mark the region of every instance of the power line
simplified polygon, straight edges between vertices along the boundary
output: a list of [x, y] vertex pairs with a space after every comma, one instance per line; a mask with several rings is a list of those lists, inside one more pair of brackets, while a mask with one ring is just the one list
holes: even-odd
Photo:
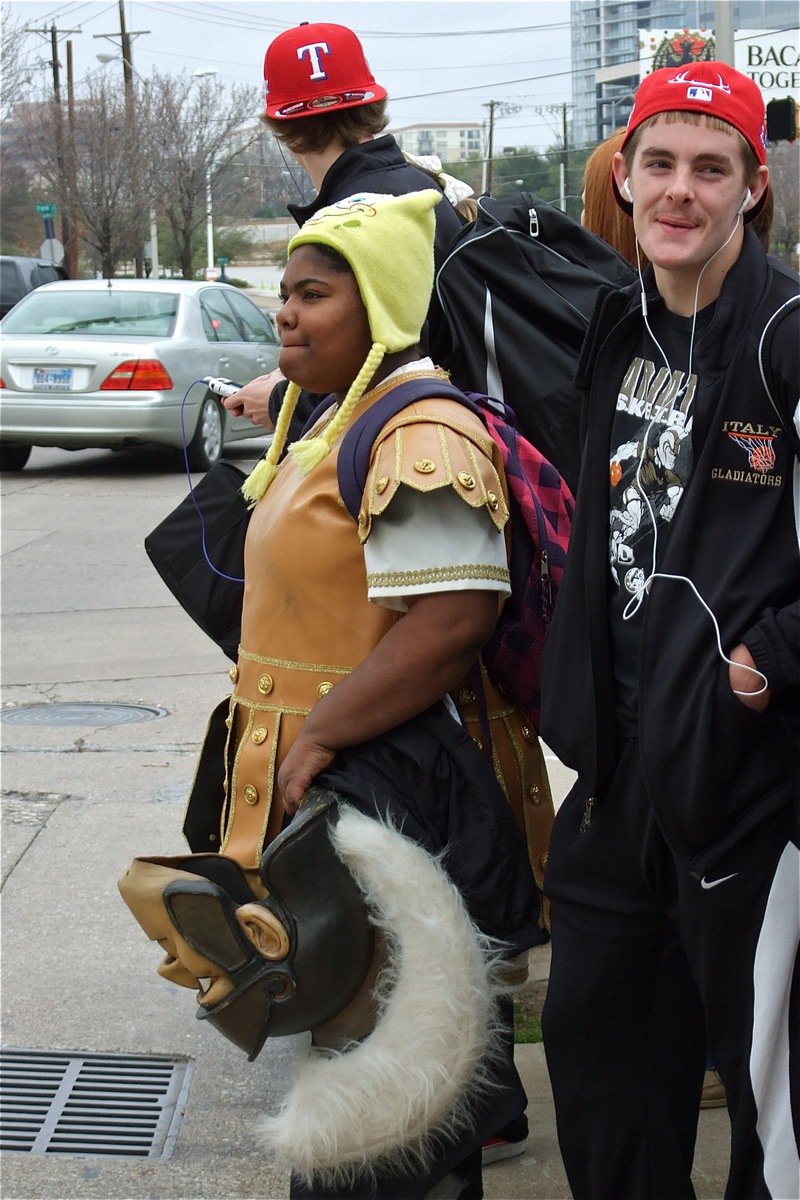
[[[576, 75], [590, 71], [594, 73], [595, 67], [587, 67], [580, 70], [567, 70], [485, 84], [473, 85], [458, 88], [459, 93], [486, 89], [491, 88], [495, 90], [518, 83], [529, 82], [537, 82], [544, 80]], [[451, 88], [441, 90], [402, 96], [392, 96], [390, 101], [417, 99], [440, 95], [452, 95], [453, 89]]]
[[[378, 30], [353, 27], [355, 33], [361, 38], [416, 40], [445, 37], [449, 38], [544, 32], [570, 28], [570, 21], [510, 27], [470, 29], [463, 28], [444, 30], [414, 31]], [[202, 6], [192, 5], [191, 20], [213, 24], [234, 25], [238, 28], [286, 30], [295, 26], [296, 22], [264, 17], [255, 17], [229, 5], [221, 6], [205, 2]], [[153, 3], [148, 5], [152, 9], [174, 15], [186, 15], [186, 10], [179, 5], [167, 3]]]

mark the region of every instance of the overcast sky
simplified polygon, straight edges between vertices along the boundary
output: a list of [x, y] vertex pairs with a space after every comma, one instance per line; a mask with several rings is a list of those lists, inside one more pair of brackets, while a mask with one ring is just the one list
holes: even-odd
[[[543, 147], [552, 144], [560, 127], [559, 115], [538, 113], [535, 109], [571, 100], [570, 71], [569, 0], [391, 0], [387, 2], [323, 0], [287, 0], [279, 4], [256, 0], [125, 0], [127, 31], [146, 31], [133, 39], [132, 55], [135, 69], [145, 78], [152, 69], [177, 73], [214, 65], [225, 82], [243, 81], [263, 89], [263, 55], [268, 42], [282, 30], [305, 19], [349, 25], [362, 39], [373, 74], [389, 91], [391, 123], [396, 126], [424, 122], [486, 120], [488, 100], [519, 104], [520, 112], [497, 119], [494, 145], [527, 144]], [[91, 70], [121, 71], [113, 64], [100, 68], [96, 53], [113, 53], [120, 42], [92, 36], [119, 33], [118, 0], [44, 3], [39, 0], [10, 0], [6, 7], [27, 26], [83, 31], [71, 34], [76, 84]], [[33, 34], [30, 45], [41, 59], [49, 59], [49, 43]], [[52, 71], [44, 67], [42, 81], [52, 87]], [[59, 37], [63, 65], [66, 35]]]

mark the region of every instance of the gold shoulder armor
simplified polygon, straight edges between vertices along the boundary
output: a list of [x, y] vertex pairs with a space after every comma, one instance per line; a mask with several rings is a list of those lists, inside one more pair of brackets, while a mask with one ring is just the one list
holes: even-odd
[[383, 514], [402, 485], [424, 492], [450, 486], [462, 500], [473, 508], [484, 508], [498, 530], [502, 530], [508, 520], [509, 511], [499, 450], [478, 418], [473, 414], [449, 401], [426, 401], [409, 407], [387, 423], [374, 444], [364, 492], [359, 522], [359, 535], [362, 542], [369, 536], [373, 517]]

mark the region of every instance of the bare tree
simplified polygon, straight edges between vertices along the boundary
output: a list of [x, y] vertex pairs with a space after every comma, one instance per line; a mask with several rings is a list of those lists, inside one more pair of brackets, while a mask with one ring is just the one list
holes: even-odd
[[770, 181], [774, 199], [774, 208], [771, 235], [771, 251], [782, 261], [796, 270], [798, 266], [798, 245], [800, 238], [800, 143], [779, 143], [768, 148], [767, 159], [770, 171]]
[[147, 211], [147, 189], [142, 183], [149, 171], [147, 89], [139, 92], [133, 107], [115, 85], [103, 77], [86, 81], [85, 95], [75, 104], [74, 124], [55, 138], [54, 131], [64, 115], [53, 101], [18, 108], [18, 117], [26, 137], [28, 153], [40, 176], [63, 195], [65, 178], [71, 180], [67, 202], [83, 241], [94, 250], [105, 276], [111, 277], [119, 261], [133, 258], [138, 249]]
[[27, 149], [21, 145], [12, 128], [5, 124], [0, 135], [0, 252], [5, 254], [38, 255], [42, 237], [42, 218], [35, 213], [36, 201], [45, 197], [35, 195], [33, 173], [28, 163]]
[[26, 98], [30, 82], [30, 69], [28, 46], [28, 36], [22, 24], [12, 16], [11, 6], [5, 3], [0, 10], [0, 119], [4, 122], [10, 117], [15, 106]]
[[178, 249], [183, 278], [192, 278], [194, 274], [192, 238], [206, 221], [206, 187], [231, 178], [230, 164], [261, 134], [257, 127], [242, 129], [258, 108], [258, 89], [236, 85], [228, 93], [220, 81], [212, 78], [173, 77], [154, 74], [148, 85], [151, 104], [150, 143], [154, 150], [153, 169], [154, 195], [169, 224]]

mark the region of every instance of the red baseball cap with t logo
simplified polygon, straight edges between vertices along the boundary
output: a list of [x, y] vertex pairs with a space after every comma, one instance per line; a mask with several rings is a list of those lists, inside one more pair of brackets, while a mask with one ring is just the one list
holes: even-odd
[[304, 23], [279, 35], [267, 48], [264, 64], [267, 116], [279, 120], [295, 119], [372, 103], [386, 98], [387, 93], [375, 80], [368, 66], [361, 43], [351, 30], [340, 25], [325, 23]]

